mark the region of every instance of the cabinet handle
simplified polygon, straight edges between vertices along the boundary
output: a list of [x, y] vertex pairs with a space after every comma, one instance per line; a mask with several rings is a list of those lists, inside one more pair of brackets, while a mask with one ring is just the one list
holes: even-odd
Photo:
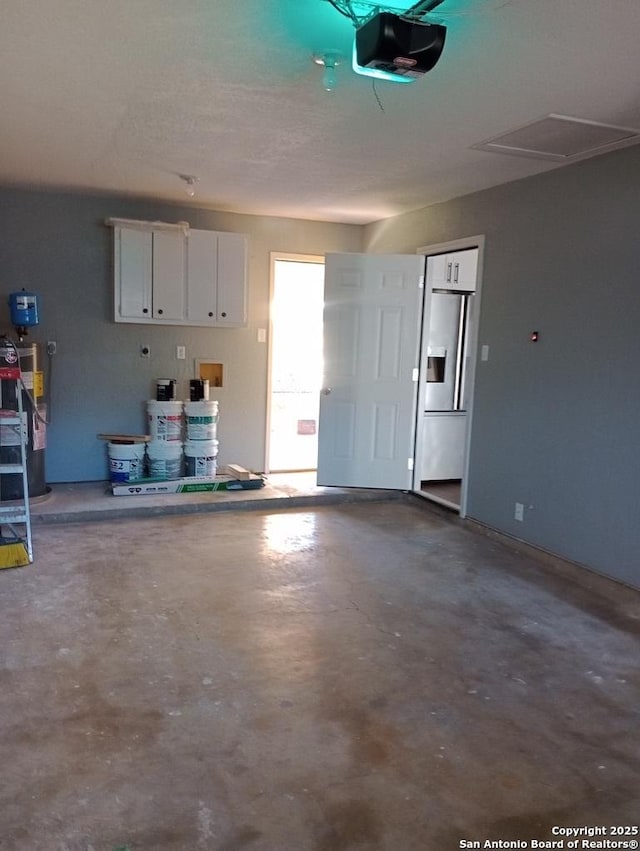
[[227, 314], [226, 312], [222, 312], [221, 315], [222, 318], [226, 318]]
[[162, 315], [163, 313], [163, 309], [159, 309], [158, 312], [159, 315]]
[[142, 312], [145, 314], [148, 314], [148, 308], [143, 308]]
[[454, 283], [458, 283], [459, 275], [459, 263], [456, 263], [455, 266], [454, 279]]
[[450, 283], [451, 282], [452, 264], [450, 261], [447, 265], [447, 276], [446, 281]]
[[210, 311], [208, 314], [209, 317], [213, 317], [214, 313], [213, 315], [213, 312]]

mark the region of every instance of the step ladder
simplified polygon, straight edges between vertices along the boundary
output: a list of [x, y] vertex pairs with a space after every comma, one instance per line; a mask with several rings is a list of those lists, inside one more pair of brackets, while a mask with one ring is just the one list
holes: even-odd
[[[0, 568], [24, 566], [33, 562], [33, 555], [26, 455], [26, 442], [28, 438], [28, 431], [25, 426], [22, 398], [22, 381], [19, 371], [15, 370], [12, 377], [2, 377], [3, 382], [14, 384], [18, 410], [11, 411], [9, 416], [0, 416], [0, 426], [14, 426], [19, 437], [20, 455], [20, 463], [0, 463], [0, 475], [20, 474], [22, 478], [22, 499], [13, 501], [11, 505], [5, 505], [0, 500], [0, 527], [9, 527], [12, 537], [8, 538], [3, 534], [0, 540]], [[24, 526], [23, 535], [18, 532], [17, 526]]]

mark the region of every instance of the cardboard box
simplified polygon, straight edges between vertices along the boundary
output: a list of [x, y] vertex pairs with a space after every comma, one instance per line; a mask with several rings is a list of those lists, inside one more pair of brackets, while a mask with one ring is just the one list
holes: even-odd
[[264, 486], [264, 479], [260, 476], [252, 474], [250, 480], [237, 480], [229, 476], [221, 475], [210, 479], [194, 477], [185, 477], [173, 480], [143, 479], [127, 483], [112, 483], [111, 487], [114, 496], [123, 495], [132, 496], [130, 495], [187, 493], [258, 489]]

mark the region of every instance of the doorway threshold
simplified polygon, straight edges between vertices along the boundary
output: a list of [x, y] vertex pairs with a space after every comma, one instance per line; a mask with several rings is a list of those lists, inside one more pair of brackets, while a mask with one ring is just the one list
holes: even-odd
[[417, 495], [423, 498], [456, 512], [459, 514], [461, 507], [461, 480], [447, 480], [445, 481], [427, 481], [421, 482], [420, 489], [414, 491]]
[[416, 490], [411, 492], [427, 502], [433, 503], [448, 509], [457, 514], [460, 514], [460, 506], [450, 501], [445, 499], [420, 490]]

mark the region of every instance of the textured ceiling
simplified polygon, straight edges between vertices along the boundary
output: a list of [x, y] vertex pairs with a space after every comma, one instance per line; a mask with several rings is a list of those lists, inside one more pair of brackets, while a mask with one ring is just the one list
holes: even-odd
[[637, 45], [640, 38], [640, 5], [633, 0], [446, 0], [429, 19], [447, 24], [447, 40], [441, 60], [431, 72], [410, 86], [373, 81], [353, 74], [348, 61], [338, 68], [339, 87], [329, 94], [321, 88], [322, 69], [312, 62], [312, 54], [335, 48], [350, 56], [354, 26], [324, 0], [8, 0], [3, 3], [0, 36], [0, 182], [11, 184], [112, 191], [178, 201], [187, 200], [178, 173], [198, 175], [196, 203], [216, 209], [358, 223], [368, 222], [549, 169], [558, 164], [474, 150], [469, 146], [553, 113], [640, 129], [640, 101]]

